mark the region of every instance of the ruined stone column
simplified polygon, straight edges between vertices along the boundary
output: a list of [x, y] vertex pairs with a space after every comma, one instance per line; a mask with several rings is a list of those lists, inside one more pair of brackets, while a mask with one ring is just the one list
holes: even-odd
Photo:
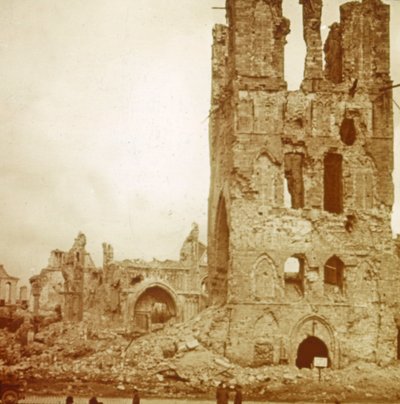
[[102, 245], [103, 249], [103, 269], [104, 269], [112, 262], [114, 258], [114, 254], [112, 245], [104, 242]]
[[303, 7], [303, 34], [307, 49], [306, 53], [304, 73], [304, 80], [321, 79], [322, 77], [322, 44], [320, 31], [322, 7], [322, 0], [299, 0]]
[[40, 280], [38, 276], [34, 276], [30, 278], [30, 279], [32, 294], [34, 298], [34, 303], [33, 312], [35, 317], [39, 315], [40, 302], [40, 296], [42, 288], [41, 285]]

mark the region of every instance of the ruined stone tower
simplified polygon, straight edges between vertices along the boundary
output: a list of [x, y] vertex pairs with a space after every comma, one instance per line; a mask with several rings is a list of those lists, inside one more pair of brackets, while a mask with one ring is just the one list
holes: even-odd
[[[218, 25], [214, 28], [212, 101], [210, 117], [211, 184], [209, 202], [209, 288], [211, 304], [225, 305], [229, 314], [224, 353], [237, 362], [255, 365], [287, 363], [310, 368], [314, 357], [327, 357], [328, 366], [342, 367], [357, 359], [385, 363], [398, 358], [399, 331], [396, 322], [400, 270], [390, 227], [390, 218], [393, 199], [393, 136], [389, 46], [389, 7], [378, 0], [344, 3], [340, 8], [340, 22], [332, 24], [326, 43], [322, 45], [320, 32], [322, 0], [301, 0], [304, 39], [307, 47], [302, 85], [298, 91], [287, 91], [284, 75], [284, 48], [290, 24], [282, 14], [282, 0], [226, 0], [228, 26]], [[303, 61], [299, 61], [297, 68], [303, 69]]]

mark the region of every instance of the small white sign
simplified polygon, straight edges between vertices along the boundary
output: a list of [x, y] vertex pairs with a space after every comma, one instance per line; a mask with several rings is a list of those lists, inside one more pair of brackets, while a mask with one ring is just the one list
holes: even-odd
[[328, 365], [328, 358], [324, 357], [314, 357], [313, 363], [315, 367], [320, 368], [326, 368]]

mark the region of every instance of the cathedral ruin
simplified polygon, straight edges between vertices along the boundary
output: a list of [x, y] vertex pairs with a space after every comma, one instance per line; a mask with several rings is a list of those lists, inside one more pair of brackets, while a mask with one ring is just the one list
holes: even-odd
[[30, 278], [32, 297], [31, 305], [35, 316], [48, 316], [55, 311], [58, 315], [53, 320], [58, 321], [61, 315], [66, 322], [79, 322], [86, 319], [97, 325], [103, 324], [107, 327], [120, 326], [131, 332], [143, 333], [162, 328], [165, 324], [188, 320], [196, 315], [205, 307], [208, 297], [205, 285], [207, 276], [207, 263], [206, 246], [199, 241], [199, 226], [194, 223], [190, 232], [182, 244], [179, 260], [158, 260], [146, 261], [139, 259], [115, 260], [113, 246], [103, 242], [103, 267], [96, 267], [86, 248], [86, 238], [83, 233], [79, 233], [69, 251], [52, 250], [47, 267], [42, 269], [40, 273]]
[[213, 305], [225, 305], [229, 313], [229, 324], [225, 329], [226, 356], [240, 364], [259, 365], [286, 363], [300, 367], [311, 367], [314, 357], [327, 358], [327, 366], [338, 368], [358, 360], [385, 364], [400, 358], [400, 318], [399, 313], [400, 267], [390, 222], [393, 199], [393, 132], [389, 45], [389, 6], [378, 0], [345, 3], [340, 6], [340, 21], [331, 25], [327, 40], [322, 44], [320, 29], [323, 0], [300, 0], [303, 13], [303, 34], [307, 49], [304, 65], [304, 76], [299, 91], [288, 91], [284, 75], [284, 49], [291, 22], [282, 14], [282, 0], [226, 0], [227, 25], [216, 25], [213, 32], [212, 97], [210, 118], [211, 182], [210, 187], [208, 245], [210, 299]]

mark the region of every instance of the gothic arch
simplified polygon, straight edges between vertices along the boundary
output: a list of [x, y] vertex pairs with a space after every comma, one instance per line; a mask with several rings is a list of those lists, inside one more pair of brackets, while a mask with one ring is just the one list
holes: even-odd
[[340, 358], [339, 345], [333, 328], [330, 324], [328, 320], [321, 316], [314, 314], [311, 315], [307, 315], [300, 319], [293, 328], [290, 334], [290, 338], [289, 357], [290, 363], [294, 365], [296, 363], [297, 351], [301, 343], [310, 337], [315, 337], [323, 342], [327, 346], [330, 364], [333, 368], [340, 368]]
[[12, 302], [12, 286], [11, 282], [6, 282], [5, 285], [5, 300], [6, 304], [11, 304]]
[[228, 283], [230, 260], [229, 252], [230, 232], [228, 221], [228, 217], [225, 196], [221, 193], [218, 204], [215, 220], [214, 236], [215, 238], [215, 247], [212, 266], [212, 278], [209, 284], [213, 303], [222, 304], [226, 303], [228, 294]]
[[280, 282], [276, 268], [276, 266], [274, 262], [269, 255], [263, 254], [257, 259], [252, 268], [251, 275], [250, 273], [251, 279], [251, 294], [254, 299], [260, 301], [264, 301], [275, 297], [278, 291], [281, 287]]
[[172, 288], [164, 282], [150, 280], [138, 284], [135, 292], [128, 297], [128, 308], [134, 320], [137, 327], [147, 330], [151, 329], [151, 324], [156, 323], [164, 323], [172, 318], [175, 318], [179, 317], [178, 297]]
[[273, 155], [266, 147], [262, 147], [257, 155], [255, 160], [257, 160], [261, 157], [263, 156], [268, 158], [274, 165], [281, 165], [281, 164], [277, 158], [273, 156]]
[[206, 276], [203, 276], [200, 282], [201, 289], [201, 293], [204, 295], [208, 296], [209, 292], [209, 279], [208, 275], [204, 275]]
[[271, 206], [279, 205], [283, 200], [283, 183], [282, 179], [281, 166], [278, 162], [267, 150], [263, 149], [257, 156], [253, 164], [253, 173], [252, 178], [253, 186], [258, 193], [258, 197], [262, 202], [264, 204]]
[[274, 314], [270, 311], [266, 311], [257, 318], [254, 324], [253, 335], [254, 346], [253, 357], [253, 365], [258, 366], [275, 364], [279, 362], [280, 349], [281, 343], [281, 337], [278, 322]]

